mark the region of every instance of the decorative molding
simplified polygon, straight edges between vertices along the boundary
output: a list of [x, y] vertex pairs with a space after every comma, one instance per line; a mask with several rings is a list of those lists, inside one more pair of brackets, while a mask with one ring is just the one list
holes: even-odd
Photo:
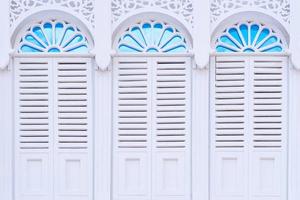
[[249, 8], [257, 8], [266, 10], [267, 12], [271, 12], [277, 16], [278, 16], [278, 18], [287, 23], [289, 23], [290, 9], [290, 5], [289, 0], [211, 0], [211, 4], [210, 8], [211, 14], [211, 23], [216, 23], [223, 15], [228, 13], [233, 12], [238, 9]]
[[62, 8], [71, 10], [73, 12], [77, 13], [83, 17], [86, 21], [90, 22], [93, 27], [94, 23], [94, 0], [11, 0], [10, 3], [10, 26], [12, 26], [15, 21], [21, 16], [25, 13], [35, 8], [41, 7], [54, 6], [62, 7]]
[[111, 4], [110, 0], [95, 0], [94, 7], [95, 5], [95, 20], [96, 22], [94, 28], [94, 47], [91, 53], [95, 54], [95, 63], [97, 67], [97, 70], [106, 71], [110, 70], [112, 61], [111, 58], [112, 31], [111, 16], [112, 18], [111, 9]]
[[192, 0], [112, 0], [111, 4], [112, 12], [112, 22], [114, 23], [118, 21], [121, 17], [135, 10], [143, 8], [158, 8], [167, 10], [176, 14], [180, 16], [186, 20], [189, 24], [193, 24], [193, 9]]
[[9, 15], [9, 2], [5, 0], [6, 1], [1, 2], [0, 11], [0, 26], [2, 30], [1, 29], [0, 46], [0, 70], [8, 69], [8, 66], [10, 62], [10, 55], [9, 55], [11, 52], [12, 51], [10, 45], [10, 39], [9, 24], [9, 20], [7, 16]]
[[210, 0], [193, 0], [194, 12], [194, 17], [195, 19], [193, 31], [193, 47], [195, 58], [195, 67], [199, 69], [204, 69], [208, 67], [209, 65], [209, 54], [211, 49], [210, 46], [210, 32], [209, 28], [203, 28], [206, 27], [210, 27]]
[[300, 1], [298, 0], [291, 0], [291, 14], [290, 33], [290, 42], [291, 60], [294, 67], [294, 68], [300, 70], [300, 31], [299, 27], [300, 19], [300, 11], [299, 13], [300, 7]]

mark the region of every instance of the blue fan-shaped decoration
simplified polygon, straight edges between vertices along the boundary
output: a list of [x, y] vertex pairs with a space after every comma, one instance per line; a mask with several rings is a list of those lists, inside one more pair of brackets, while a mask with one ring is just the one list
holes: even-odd
[[185, 37], [175, 28], [163, 22], [151, 21], [140, 23], [134, 25], [130, 27], [123, 33], [118, 42], [118, 52], [131, 53], [147, 52], [152, 53], [158, 52], [165, 53], [178, 53], [187, 52], [187, 43]]
[[216, 51], [219, 52], [283, 52], [283, 45], [282, 41], [279, 37], [275, 32], [275, 31], [269, 28], [264, 25], [259, 23], [249, 22], [240, 23], [226, 29], [217, 40], [216, 45]]
[[86, 38], [82, 33], [77, 27], [66, 22], [60, 21], [56, 21], [48, 21], [35, 24], [29, 28], [22, 38], [19, 45], [19, 52], [26, 53], [58, 53], [62, 52], [83, 53], [88, 53], [88, 42]]

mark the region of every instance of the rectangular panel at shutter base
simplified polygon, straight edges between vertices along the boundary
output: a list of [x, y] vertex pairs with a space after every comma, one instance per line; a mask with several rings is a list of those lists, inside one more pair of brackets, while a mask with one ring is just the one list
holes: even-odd
[[254, 57], [251, 61], [252, 68], [251, 75], [251, 82], [253, 83], [252, 100], [253, 112], [251, 121], [253, 121], [252, 140], [252, 150], [250, 160], [251, 172], [252, 176], [250, 178], [252, 200], [285, 200], [287, 195], [286, 193], [287, 181], [287, 149], [286, 145], [287, 139], [287, 125], [286, 121], [287, 111], [287, 71], [288, 69], [286, 57]]
[[190, 183], [191, 179], [190, 161], [190, 122], [191, 118], [190, 105], [190, 97], [191, 93], [190, 82], [191, 82], [190, 75], [191, 66], [189, 58], [175, 58], [161, 57], [152, 61], [152, 108], [152, 165], [152, 177], [153, 199], [158, 200], [189, 200], [191, 191]]
[[14, 60], [15, 64], [14, 70], [15, 76], [15, 195], [17, 200], [50, 200], [52, 197], [52, 182], [53, 172], [51, 169], [52, 163], [52, 141], [51, 132], [53, 131], [51, 126], [52, 118], [52, 104], [50, 100], [52, 96], [50, 85], [52, 84], [51, 73], [52, 62], [48, 59], [38, 58], [33, 59], [29, 58], [19, 58]]
[[151, 83], [150, 79], [151, 75], [151, 66], [148, 58], [126, 58], [121, 57], [114, 60], [114, 94], [114, 116], [113, 149], [113, 197], [115, 200], [119, 199], [126, 200], [137, 200], [150, 199], [150, 180], [151, 146]]
[[247, 158], [245, 143], [247, 142], [246, 133], [246, 119], [245, 117], [247, 112], [246, 97], [246, 80], [247, 60], [243, 57], [236, 57], [235, 55], [234, 59], [230, 57], [216, 57], [214, 61], [215, 63], [211, 70], [211, 110], [212, 108], [211, 123], [212, 129], [211, 140], [212, 143], [211, 148], [212, 156], [211, 160], [212, 164], [211, 176], [212, 182], [212, 196], [214, 200], [243, 200], [246, 198]]
[[93, 164], [92, 149], [92, 109], [92, 87], [91, 68], [90, 59], [86, 58], [74, 58], [68, 59], [65, 58], [61, 59], [55, 59], [54, 73], [55, 81], [54, 85], [55, 97], [54, 99], [55, 103], [55, 156], [56, 160], [55, 167], [56, 178], [55, 181], [56, 199], [67, 200], [85, 200], [92, 199]]

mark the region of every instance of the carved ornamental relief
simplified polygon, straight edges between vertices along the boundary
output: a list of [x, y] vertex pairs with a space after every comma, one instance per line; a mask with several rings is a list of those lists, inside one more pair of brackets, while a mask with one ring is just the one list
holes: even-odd
[[211, 13], [211, 23], [215, 23], [221, 16], [234, 10], [246, 7], [255, 7], [267, 10], [268, 12], [272, 12], [284, 21], [284, 22], [289, 23], [289, 19], [290, 7], [289, 0], [211, 0], [211, 5], [210, 9]]
[[135, 10], [143, 8], [156, 8], [165, 9], [183, 17], [188, 23], [192, 24], [193, 22], [193, 13], [192, 0], [112, 0], [111, 7], [112, 5], [112, 19], [113, 23], [117, 22], [122, 16]]
[[11, 0], [10, 7], [10, 25], [12, 26], [15, 21], [23, 14], [27, 12], [32, 9], [39, 7], [53, 5], [65, 8], [73, 11], [79, 14], [80, 15], [93, 25], [94, 23], [94, 0]]

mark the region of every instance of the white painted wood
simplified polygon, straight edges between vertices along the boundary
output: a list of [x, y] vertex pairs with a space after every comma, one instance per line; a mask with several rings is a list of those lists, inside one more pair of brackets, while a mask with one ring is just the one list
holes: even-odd
[[3, 29], [1, 33], [0, 42], [1, 43], [0, 48], [0, 52], [2, 52], [0, 56], [0, 69], [3, 69], [8, 67], [10, 58], [9, 53], [11, 52], [10, 37], [10, 23], [9, 19], [10, 11], [10, 1], [5, 1], [1, 3], [0, 10], [0, 17], [2, 20], [0, 21], [0, 25], [2, 28]]
[[[8, 66], [10, 46], [19, 43], [18, 39], [32, 19], [60, 18], [79, 25], [91, 43], [95, 42], [94, 54], [66, 54], [62, 53], [28, 54], [10, 54], [15, 58], [13, 68], [0, 73], [0, 199], [10, 200], [43, 199], [99, 199], [103, 200], [120, 199], [182, 199], [207, 200], [211, 199], [298, 200], [300, 195], [299, 117], [300, 99], [299, 93], [300, 75], [295, 69], [289, 69], [289, 86], [287, 82], [287, 57], [291, 55], [294, 67], [298, 69], [299, 29], [299, 4], [297, 0], [277, 2], [232, 0], [230, 5], [218, 0], [212, 1], [192, 1], [182, 4], [180, 8], [169, 6], [173, 3], [162, 3], [158, 0], [139, 4], [133, 0], [123, 1], [117, 5], [127, 5], [129, 9], [114, 7], [114, 18], [120, 10], [119, 20], [111, 19], [111, 1], [85, 1], [81, 3], [72, 0], [65, 3], [58, 1], [43, 1], [39, 7], [36, 1], [29, 5], [23, 1], [13, 1], [21, 4], [11, 8], [13, 18], [9, 29], [9, 1], [3, 1], [0, 7], [1, 25], [0, 68]], [[157, 99], [161, 97], [172, 98], [172, 95], [157, 95], [158, 87], [164, 85], [156, 76], [158, 72], [167, 75], [164, 71], [156, 70], [162, 65], [157, 63], [158, 59], [169, 62], [175, 62], [185, 60], [201, 67], [207, 63], [209, 44], [209, 29], [213, 37], [229, 24], [237, 23], [242, 20], [260, 20], [276, 28], [287, 45], [284, 53], [247, 53], [211, 53], [211, 69], [194, 70], [188, 79], [193, 84], [185, 89], [191, 92], [190, 112], [186, 118], [186, 127], [189, 137], [182, 135], [158, 135], [159, 131], [152, 131], [161, 125], [168, 130], [169, 124], [178, 129], [182, 128], [175, 114], [167, 120], [156, 119], [158, 104], [173, 102]], [[98, 71], [92, 77], [91, 60], [95, 57], [98, 64], [92, 65], [105, 69], [110, 65], [111, 55], [117, 60], [140, 62], [144, 61], [147, 68], [147, 111], [147, 120], [146, 142], [141, 140], [129, 141], [125, 145], [146, 145], [146, 150], [115, 150], [115, 131], [116, 111], [113, 102], [115, 96], [112, 84], [114, 80], [110, 71]], [[194, 47], [185, 54], [114, 54], [112, 39], [127, 25], [138, 19], [148, 19], [155, 16], [173, 24], [187, 35], [188, 42]], [[66, 95], [57, 94], [57, 89], [63, 85], [57, 82], [57, 76], [62, 68], [57, 62], [77, 62], [78, 60], [88, 62], [77, 67], [87, 66], [87, 71], [70, 70], [67, 74], [79, 75], [86, 72], [90, 83], [73, 83], [70, 88], [59, 89]], [[17, 63], [22, 60], [31, 63], [46, 63], [45, 82], [33, 83], [23, 83], [28, 89], [18, 87], [20, 83], [15, 77], [21, 73]], [[240, 87], [217, 87], [213, 91], [226, 93], [210, 93], [209, 79], [220, 78], [224, 86], [239, 83], [235, 79], [242, 79], [245, 97], [242, 101], [234, 99], [229, 101], [232, 105], [216, 105], [215, 96], [229, 97], [237, 92]], [[84, 95], [86, 92], [88, 120], [72, 118], [73, 114], [66, 114], [66, 119], [58, 119], [58, 112], [76, 112], [77, 117], [85, 117], [85, 107], [74, 101], [60, 111], [58, 100], [67, 97], [76, 99], [77, 95], [72, 94], [75, 90]], [[228, 62], [233, 58], [243, 63], [242, 68], [218, 69], [219, 73], [229, 73], [224, 77], [213, 74], [216, 60], [215, 56]], [[47, 92], [49, 96], [47, 104], [39, 98], [33, 103], [25, 100], [22, 108], [18, 98], [23, 91], [33, 93], [26, 96], [33, 99], [37, 92]], [[39, 117], [46, 115], [46, 119], [23, 119], [22, 125], [17, 113], [21, 109], [26, 112], [49, 109]], [[24, 132], [21, 127], [36, 129], [49, 128], [49, 131], [37, 130], [36, 134], [45, 134], [50, 137], [17, 137]], [[114, 177], [113, 164], [117, 158], [120, 164], [118, 173], [125, 174], [126, 166], [129, 174], [134, 174], [128, 183], [126, 176]], [[213, 112], [209, 118], [210, 108], [219, 109], [218, 114], [231, 116], [227, 121], [222, 118], [215, 120]], [[38, 78], [39, 71], [24, 70], [24, 78]], [[69, 126], [83, 128], [75, 134], [69, 132], [63, 136]], [[132, 133], [120, 136], [123, 142], [137, 136]], [[139, 105], [123, 105], [124, 109], [139, 110]], [[126, 130], [131, 124], [130, 119], [126, 119], [122, 125]], [[212, 135], [214, 128], [218, 128], [223, 135]], [[133, 128], [140, 129], [142, 121], [137, 120]], [[94, 130], [95, 136], [86, 134], [85, 129]], [[237, 124], [234, 115], [242, 113]], [[176, 94], [178, 102], [182, 103], [181, 94]], [[175, 167], [179, 171], [185, 171], [174, 176]], [[138, 185], [135, 181], [140, 178], [145, 181]], [[115, 183], [122, 192], [117, 195]], [[258, 117], [263, 112], [268, 112], [268, 116]], [[232, 131], [228, 134], [229, 122], [232, 126]], [[180, 83], [175, 82], [173, 87], [181, 87]], [[176, 69], [169, 72], [181, 75]], [[139, 93], [142, 89], [137, 87], [134, 92]], [[180, 145], [174, 147], [174, 138]], [[76, 87], [86, 85], [87, 89]], [[175, 104], [171, 109], [181, 107]], [[137, 73], [136, 68], [129, 73]], [[33, 174], [32, 179], [28, 179], [28, 175]], [[168, 187], [163, 187], [163, 182], [167, 183]], [[188, 166], [191, 172], [186, 169], [185, 162]], [[275, 77], [284, 77], [282, 81]], [[209, 123], [218, 124], [212, 127]], [[238, 74], [240, 69], [244, 74]], [[125, 188], [132, 185], [137, 187]], [[178, 180], [178, 185], [173, 185]]]
[[95, 91], [95, 109], [94, 116], [95, 114], [94, 127], [95, 127], [94, 146], [94, 178], [95, 188], [94, 195], [95, 193], [94, 199], [111, 200], [111, 190], [112, 178], [111, 174], [112, 168], [112, 131], [112, 71], [97, 71], [94, 76], [95, 80], [94, 93]]
[[111, 199], [111, 187], [112, 179], [111, 175], [112, 167], [111, 163], [112, 157], [112, 146], [111, 142], [112, 136], [112, 87], [112, 71], [97, 71], [94, 75], [95, 83], [94, 88], [95, 98], [94, 102], [95, 110], [94, 114], [95, 118], [94, 123], [95, 130], [94, 143], [94, 179], [95, 185], [94, 198], [107, 200]]
[[212, 199], [240, 199], [242, 200], [247, 198], [261, 200], [273, 199], [284, 200], [287, 198], [287, 141], [288, 137], [287, 130], [287, 72], [288, 66], [287, 57], [283, 56], [281, 57], [263, 56], [259, 57], [245, 56], [236, 57], [229, 57], [219, 56], [215, 57], [216, 61], [215, 67], [212, 71], [211, 100], [213, 103], [211, 108], [213, 113], [211, 118], [212, 128], [211, 150], [212, 154], [211, 169], [211, 177], [212, 181], [211, 190]]
[[287, 153], [288, 148], [287, 143], [288, 138], [287, 107], [288, 109], [287, 100], [288, 61], [286, 57], [280, 57], [276, 58], [265, 56], [266, 57], [252, 58], [249, 65], [252, 66], [251, 77], [250, 81], [252, 85], [252, 96], [251, 101], [252, 119], [250, 120], [252, 124], [251, 138], [250, 169], [250, 193], [253, 199], [258, 199], [262, 200], [269, 199], [274, 199], [283, 200], [287, 198], [287, 164], [288, 160]]
[[1, 95], [0, 102], [0, 128], [1, 126], [0, 137], [2, 138], [0, 141], [0, 197], [8, 200], [12, 200], [13, 196], [13, 177], [13, 144], [14, 140], [13, 135], [13, 104], [14, 100], [13, 99], [13, 82], [12, 75], [13, 77], [13, 72], [9, 70], [5, 70], [0, 72], [0, 91]]
[[172, 58], [164, 57], [150, 58], [142, 57], [134, 58], [124, 57], [114, 58], [114, 106], [113, 159], [113, 199], [189, 199], [191, 195], [191, 163], [190, 134], [191, 136], [190, 123], [191, 115], [190, 108], [191, 104], [190, 81], [190, 58]]
[[56, 194], [55, 198], [63, 200], [68, 199], [72, 200], [81, 199], [93, 199], [93, 125], [93, 100], [89, 97], [93, 95], [92, 88], [92, 72], [91, 60], [88, 58], [58, 58], [54, 60], [54, 93], [54, 128], [55, 126], [54, 135], [55, 141], [54, 145], [55, 173], [55, 182], [54, 182]]
[[53, 97], [53, 91], [51, 88], [53, 78], [53, 74], [51, 69], [52, 65], [52, 60], [41, 58], [33, 60], [29, 58], [17, 58], [14, 60], [15, 66], [15, 73], [14, 77], [15, 87], [15, 117], [14, 121], [15, 133], [15, 155], [14, 159], [15, 169], [15, 198], [18, 200], [40, 199], [49, 200], [53, 198], [53, 179], [54, 175], [51, 169], [53, 166], [53, 110], [53, 103], [51, 100]]
[[113, 199], [147, 199], [151, 198], [151, 125], [151, 71], [150, 64], [151, 60], [144, 57], [138, 58], [129, 58], [122, 58], [114, 59], [113, 76], [113, 99], [114, 103], [113, 114], [113, 185]]
[[[209, 163], [210, 157], [209, 152], [209, 147], [210, 135], [209, 130], [210, 118], [209, 120], [210, 112], [210, 104], [209, 97], [210, 89], [209, 83], [210, 79], [209, 74], [210, 69], [197, 70], [199, 69], [193, 69], [192, 72], [192, 122], [192, 140], [191, 138], [192, 151], [192, 199], [196, 200], [200, 199], [207, 200], [209, 199], [209, 172], [210, 168]], [[210, 66], [214, 64], [212, 59]]]
[[92, 95], [92, 87], [91, 60], [88, 58], [37, 58], [33, 60], [32, 58], [15, 58], [15, 153], [15, 191], [16, 199], [68, 199], [73, 200], [82, 199], [93, 199], [93, 146], [92, 142], [93, 134], [93, 129], [92, 124], [93, 120], [92, 99], [87, 97]]
[[103, 70], [107, 70], [111, 64], [111, 55], [110, 57], [111, 49], [112, 36], [111, 13], [111, 1], [105, 0], [107, 1], [95, 1], [94, 3], [95, 17], [94, 38], [95, 42], [94, 49], [92, 50], [96, 55], [95, 59], [96, 63], [95, 63], [98, 67], [99, 69]]
[[[289, 69], [289, 105], [288, 110], [289, 116], [289, 138], [288, 143], [289, 147], [288, 152], [289, 150], [289, 157], [288, 168], [289, 174], [288, 179], [289, 177], [288, 186], [288, 199], [297, 200], [300, 194], [299, 188], [300, 186], [300, 175], [299, 171], [300, 163], [299, 152], [300, 138], [299, 134], [300, 128], [299, 117], [300, 119], [300, 103], [299, 105], [300, 97], [299, 89], [300, 79], [300, 72], [292, 66], [290, 66]], [[291, 65], [291, 61], [290, 64]]]
[[211, 116], [210, 120], [211, 126], [211, 147], [210, 161], [211, 199], [218, 199], [230, 200], [228, 199], [244, 200], [247, 195], [247, 176], [247, 166], [246, 162], [247, 158], [246, 148], [245, 147], [247, 142], [246, 133], [246, 114], [247, 110], [246, 103], [246, 93], [245, 95], [246, 85], [245, 75], [247, 68], [247, 60], [243, 57], [229, 57], [216, 56], [212, 58], [215, 65], [211, 67], [210, 76], [211, 74], [211, 89], [210, 98]]
[[151, 132], [152, 136], [152, 199], [162, 200], [169, 199], [185, 200], [190, 199], [191, 193], [191, 74], [191, 64], [189, 58], [175, 58], [163, 57], [161, 58], [153, 59], [151, 64], [152, 72], [152, 128]]
[[[195, 53], [195, 64], [201, 69], [205, 68], [203, 67], [208, 67], [209, 63], [209, 54], [211, 50], [210, 41], [210, 1], [208, 0], [198, 1], [200, 0], [194, 0], [193, 3], [194, 20], [193, 37], [193, 49]], [[205, 29], [202, 27], [206, 27]]]
[[300, 47], [299, 43], [300, 35], [300, 31], [298, 27], [296, 26], [299, 24], [300, 16], [299, 10], [300, 8], [300, 2], [296, 0], [290, 0], [291, 11], [290, 18], [290, 25], [289, 29], [290, 33], [290, 51], [292, 52], [291, 59], [293, 65], [296, 69], [300, 69], [300, 58], [299, 53]]

